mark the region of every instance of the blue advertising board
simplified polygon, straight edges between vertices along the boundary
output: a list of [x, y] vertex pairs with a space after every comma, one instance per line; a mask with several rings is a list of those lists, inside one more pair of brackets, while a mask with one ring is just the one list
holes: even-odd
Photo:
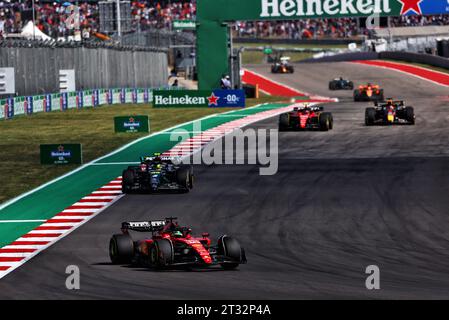
[[84, 92], [82, 91], [78, 91], [77, 93], [76, 100], [77, 108], [79, 109], [83, 108], [84, 104]]
[[5, 117], [6, 119], [10, 119], [14, 117], [14, 98], [9, 98], [6, 100], [5, 109]]
[[[418, 1], [416, 8], [418, 10], [409, 10], [406, 15], [420, 14], [424, 15], [441, 14], [449, 14], [449, 1], [447, 0], [424, 0], [422, 1]], [[415, 12], [417, 11], [422, 11], [420, 12]], [[402, 2], [406, 2], [404, 1], [399, 1]], [[416, 1], [411, 1], [414, 2]]]
[[99, 91], [100, 90], [97, 89], [93, 90], [92, 97], [92, 103], [93, 107], [95, 107], [99, 106], [99, 102], [100, 98], [99, 95]]
[[66, 93], [61, 93], [60, 96], [60, 101], [61, 111], [66, 111], [68, 107], [68, 93], [64, 92]]
[[244, 90], [214, 90], [211, 97], [209, 97], [209, 107], [245, 107], [246, 103]]
[[33, 112], [33, 96], [27, 96], [25, 99], [25, 106], [24, 104], [26, 114], [29, 115], [31, 115]]
[[112, 103], [113, 105], [113, 91], [112, 89], [108, 89], [106, 92], [106, 95], [107, 103], [111, 105]]

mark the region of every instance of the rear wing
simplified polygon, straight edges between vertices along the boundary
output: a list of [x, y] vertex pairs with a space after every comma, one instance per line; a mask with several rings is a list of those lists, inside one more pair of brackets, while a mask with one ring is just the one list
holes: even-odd
[[[401, 107], [405, 106], [405, 102], [402, 100], [398, 100], [394, 101], [393, 99], [392, 103], [393, 105]], [[391, 101], [391, 99], [387, 99], [386, 101], [378, 102], [376, 100], [375, 105], [377, 107], [382, 107], [387, 105], [389, 100]]]
[[166, 220], [154, 220], [156, 221], [135, 222], [123, 222], [122, 225], [122, 229], [123, 231], [127, 231], [132, 230], [130, 231], [145, 232], [153, 232], [160, 231], [164, 228], [166, 224]]
[[[308, 108], [313, 111], [323, 111], [324, 109], [324, 107], [322, 106], [309, 106]], [[295, 107], [294, 106], [293, 111], [298, 111], [306, 109], [306, 107], [304, 106], [300, 107]]]
[[144, 156], [140, 158], [140, 161], [143, 163], [147, 162], [151, 162], [158, 158], [163, 162], [172, 162], [177, 159], [177, 157], [169, 156]]

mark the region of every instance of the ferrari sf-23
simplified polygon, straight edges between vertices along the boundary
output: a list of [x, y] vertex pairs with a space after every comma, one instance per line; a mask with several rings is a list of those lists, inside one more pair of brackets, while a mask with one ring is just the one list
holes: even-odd
[[[160, 220], [141, 222], [123, 222], [121, 229], [122, 233], [113, 235], [110, 241], [109, 248], [109, 252], [110, 258], [113, 264], [128, 264], [153, 268], [188, 267], [209, 267], [218, 265], [227, 270], [235, 269], [241, 264], [247, 263], [245, 252], [237, 240], [229, 236], [225, 235], [220, 236], [216, 244], [212, 244], [208, 233], [204, 233], [200, 236], [192, 236], [192, 230], [188, 227], [181, 227], [177, 222], [177, 218], [170, 217]], [[134, 240], [129, 231], [144, 233], [150, 233], [149, 237], [139, 240]]]
[[328, 131], [333, 129], [333, 118], [332, 113], [328, 112], [323, 112], [324, 108], [321, 106], [311, 106], [305, 105], [301, 107], [294, 107], [292, 111], [280, 115], [279, 120], [279, 131], [300, 130], [315, 130]]

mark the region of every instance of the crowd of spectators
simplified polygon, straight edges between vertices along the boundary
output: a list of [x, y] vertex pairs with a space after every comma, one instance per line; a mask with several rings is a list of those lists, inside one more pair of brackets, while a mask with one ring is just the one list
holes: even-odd
[[[369, 35], [370, 30], [364, 27], [364, 23], [356, 18], [339, 18], [337, 19], [309, 19], [293, 21], [284, 21], [272, 22], [268, 21], [250, 22], [238, 22], [235, 27], [235, 34], [241, 37], [282, 38], [297, 39], [326, 38], [349, 38], [364, 35]], [[393, 27], [419, 26], [440, 25], [449, 25], [449, 15], [441, 15], [437, 16], [407, 16], [390, 19], [390, 26]], [[387, 26], [384, 21], [382, 27]]]
[[[273, 37], [297, 39], [308, 38], [349, 38], [368, 34], [369, 31], [362, 27], [356, 18], [340, 18], [338, 19], [309, 19], [297, 21], [261, 22], [237, 22], [234, 31], [239, 37]], [[170, 29], [173, 20], [194, 20], [196, 16], [196, 0], [137, 0], [131, 1], [131, 31], [142, 31], [150, 29]], [[56, 0], [52, 1], [46, 0], [35, 0], [35, 14], [37, 27], [44, 33], [53, 38], [67, 37], [74, 34], [75, 25], [70, 19], [74, 12], [73, 1]], [[19, 33], [28, 21], [32, 20], [32, 0], [7, 0], [0, 2], [0, 37], [7, 33]], [[77, 1], [79, 9], [79, 29], [83, 38], [87, 38], [96, 32], [102, 32], [99, 28], [99, 8], [98, 1]], [[391, 25], [395, 27], [404, 26], [449, 25], [449, 15], [424, 17], [410, 16], [392, 19]]]

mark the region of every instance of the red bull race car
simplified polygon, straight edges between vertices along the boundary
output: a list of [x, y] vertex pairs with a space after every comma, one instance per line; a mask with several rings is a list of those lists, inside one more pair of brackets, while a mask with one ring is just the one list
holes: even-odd
[[355, 102], [362, 101], [383, 101], [384, 99], [384, 90], [382, 89], [377, 85], [375, 85], [368, 83], [367, 85], [363, 85], [359, 86], [359, 88], [355, 90], [353, 95], [354, 99]]
[[393, 99], [389, 99], [383, 103], [375, 103], [375, 107], [366, 108], [365, 115], [365, 125], [370, 126], [377, 124], [382, 124], [386, 125], [393, 124], [408, 124], [415, 125], [415, 117], [414, 108], [410, 106], [405, 106], [404, 101], [394, 101]]
[[[143, 222], [123, 222], [121, 229], [122, 233], [113, 235], [109, 244], [109, 253], [112, 264], [129, 264], [153, 268], [188, 267], [203, 267], [220, 266], [226, 270], [236, 269], [239, 265], [247, 263], [245, 252], [237, 240], [227, 235], [223, 235], [219, 237], [217, 243], [213, 245], [208, 233], [204, 233], [200, 236], [192, 236], [192, 229], [185, 227], [181, 227], [177, 222], [177, 218], [172, 217], [161, 220]], [[152, 236], [139, 240], [134, 240], [130, 232], [150, 233]]]
[[279, 73], [284, 74], [293, 74], [294, 72], [294, 68], [290, 63], [290, 57], [281, 57], [272, 65], [271, 70], [271, 72], [275, 74]]
[[300, 130], [315, 130], [328, 131], [333, 129], [333, 118], [332, 113], [328, 112], [323, 112], [324, 108], [321, 106], [311, 106], [306, 105], [299, 107], [295, 107], [291, 112], [285, 113], [280, 115], [279, 120], [279, 131]]

